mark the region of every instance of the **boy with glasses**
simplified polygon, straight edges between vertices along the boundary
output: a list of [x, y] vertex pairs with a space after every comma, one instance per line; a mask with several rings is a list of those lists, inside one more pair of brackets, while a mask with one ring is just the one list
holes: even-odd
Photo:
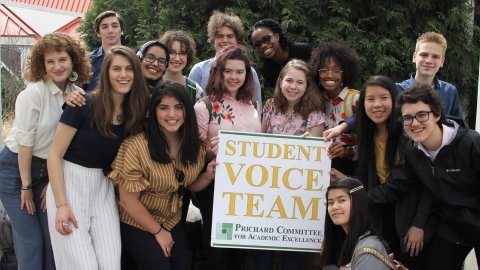
[[[425, 32], [419, 36], [416, 42], [416, 46], [412, 60], [416, 67], [416, 72], [410, 76], [410, 78], [402, 82], [396, 84], [400, 92], [410, 88], [418, 84], [426, 84], [436, 90], [443, 106], [445, 115], [452, 116], [465, 124], [463, 117], [463, 113], [460, 99], [457, 88], [453, 85], [447, 82], [438, 79], [436, 75], [440, 68], [443, 67], [445, 60], [445, 54], [447, 47], [447, 42], [444, 36], [435, 32]], [[355, 125], [355, 116], [347, 119], [341, 124], [324, 132], [324, 136], [326, 140], [338, 136], [343, 133], [348, 131], [352, 131]]]
[[405, 132], [412, 141], [405, 145], [405, 159], [401, 166], [392, 171], [392, 180], [369, 192], [369, 197], [372, 202], [383, 203], [394, 200], [402, 193], [415, 189], [422, 188], [429, 200], [421, 200], [430, 204], [431, 213], [417, 213], [425, 216], [425, 220], [430, 219], [437, 220], [437, 226], [431, 226], [424, 229], [435, 231], [433, 238], [424, 246], [425, 252], [425, 269], [462, 269], [462, 264], [468, 254], [474, 246], [480, 244], [480, 135], [475, 131], [462, 128], [455, 122], [446, 120], [438, 93], [428, 85], [417, 85], [399, 94], [397, 101], [398, 107], [401, 111], [401, 119]]

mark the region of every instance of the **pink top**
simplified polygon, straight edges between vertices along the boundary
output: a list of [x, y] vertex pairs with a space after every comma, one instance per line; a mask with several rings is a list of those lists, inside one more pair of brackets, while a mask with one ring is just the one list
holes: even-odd
[[209, 141], [210, 138], [217, 136], [219, 130], [241, 131], [248, 132], [261, 132], [261, 123], [259, 114], [251, 102], [247, 103], [242, 101], [238, 101], [227, 95], [224, 95], [220, 101], [212, 102], [212, 119], [209, 119], [209, 113], [205, 103], [201, 100], [196, 103], [194, 107], [196, 113], [198, 125], [199, 126], [200, 138], [204, 141]]
[[321, 111], [315, 111], [310, 113], [307, 119], [305, 119], [300, 115], [296, 113], [286, 114], [281, 113], [273, 103], [273, 99], [268, 99], [264, 107], [264, 117], [266, 121], [267, 125], [267, 129], [266, 133], [279, 134], [298, 135], [302, 135], [313, 127], [323, 124], [325, 125], [325, 114]]

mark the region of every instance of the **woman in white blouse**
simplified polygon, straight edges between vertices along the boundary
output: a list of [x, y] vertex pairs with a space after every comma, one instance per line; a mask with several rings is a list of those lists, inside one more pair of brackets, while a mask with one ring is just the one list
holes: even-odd
[[17, 97], [15, 108], [15, 118], [13, 126], [5, 142], [5, 146], [0, 153], [0, 198], [11, 220], [13, 231], [14, 247], [18, 262], [19, 269], [55, 269], [47, 223], [47, 216], [45, 210], [45, 194], [48, 178], [46, 163], [47, 156], [60, 115], [66, 94], [80, 90], [73, 82], [84, 83], [89, 79], [90, 65], [84, 47], [79, 41], [62, 33], [53, 33], [46, 35], [33, 46], [31, 55], [28, 60], [25, 75], [26, 79], [30, 82], [25, 89]]

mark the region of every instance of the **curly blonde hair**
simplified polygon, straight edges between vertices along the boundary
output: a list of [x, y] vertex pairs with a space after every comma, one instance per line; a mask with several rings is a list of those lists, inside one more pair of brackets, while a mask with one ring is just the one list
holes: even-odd
[[31, 82], [36, 82], [41, 80], [46, 76], [46, 72], [44, 60], [45, 53], [54, 51], [59, 52], [66, 51], [69, 55], [72, 61], [73, 69], [78, 75], [77, 84], [85, 83], [89, 80], [90, 74], [90, 69], [91, 65], [87, 56], [85, 48], [78, 39], [73, 38], [64, 33], [56, 32], [46, 35], [33, 46], [31, 54], [28, 58], [25, 73], [25, 78]]

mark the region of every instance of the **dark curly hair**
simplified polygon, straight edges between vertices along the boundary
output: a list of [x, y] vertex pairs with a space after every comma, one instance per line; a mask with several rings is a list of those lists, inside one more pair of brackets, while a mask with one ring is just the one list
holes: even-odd
[[[336, 42], [332, 41], [323, 43], [318, 47], [313, 50], [312, 53], [309, 64], [314, 72], [317, 83], [319, 83], [319, 77], [318, 70], [324, 67], [328, 59], [333, 58], [341, 67], [343, 71], [342, 75], [343, 79], [343, 86], [350, 88], [355, 88], [358, 78], [360, 69], [359, 62], [359, 56], [355, 50], [350, 47], [345, 43], [341, 42]], [[319, 88], [323, 90], [322, 86], [319, 84]]]
[[286, 50], [289, 45], [291, 44], [291, 40], [287, 37], [283, 30], [281, 26], [277, 21], [270, 19], [264, 19], [257, 22], [249, 29], [248, 34], [248, 40], [253, 47], [252, 37], [253, 33], [253, 32], [259, 28], [267, 28], [271, 30], [273, 34], [278, 34], [279, 36], [279, 41], [280, 47], [284, 50]]
[[90, 79], [90, 62], [87, 56], [85, 48], [79, 40], [71, 37], [66, 34], [58, 32], [53, 33], [47, 34], [34, 45], [26, 64], [25, 75], [26, 80], [32, 82], [36, 82], [41, 80], [45, 77], [47, 73], [45, 69], [44, 57], [46, 52], [59, 52], [66, 51], [72, 60], [72, 70], [79, 74], [76, 83], [80, 84], [85, 83]]

